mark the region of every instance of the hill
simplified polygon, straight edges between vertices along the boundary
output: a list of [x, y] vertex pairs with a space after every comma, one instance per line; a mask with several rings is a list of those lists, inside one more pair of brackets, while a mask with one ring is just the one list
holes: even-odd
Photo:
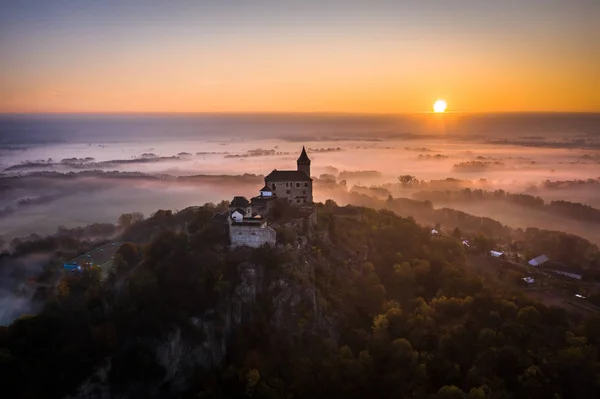
[[582, 319], [557, 308], [546, 307], [483, 277], [467, 266], [465, 249], [458, 238], [431, 236], [431, 229], [388, 211], [353, 206], [341, 207], [329, 201], [318, 205], [318, 225], [315, 235], [298, 241], [293, 233], [279, 230], [277, 247], [227, 249], [226, 236], [210, 221], [214, 208], [194, 207], [175, 214], [165, 210], [131, 225], [120, 237], [128, 241], [117, 252], [114, 267], [105, 281], [95, 269], [65, 275], [38, 315], [19, 318], [9, 326], [0, 328], [0, 372], [3, 394], [15, 398], [189, 398], [325, 398], [402, 397], [425, 398], [594, 398], [600, 395], [598, 348], [600, 341], [600, 318]]

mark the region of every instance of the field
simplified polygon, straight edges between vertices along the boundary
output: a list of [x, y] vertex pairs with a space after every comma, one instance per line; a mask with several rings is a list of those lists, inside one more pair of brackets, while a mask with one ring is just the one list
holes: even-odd
[[[495, 258], [484, 255], [468, 255], [467, 260], [469, 265], [481, 275], [492, 279], [509, 288], [517, 290], [525, 295], [546, 305], [560, 307], [568, 311], [586, 315], [600, 313], [600, 308], [590, 303], [584, 298], [577, 297], [576, 293], [585, 297], [600, 288], [596, 284], [567, 277], [551, 274], [542, 268], [536, 268], [502, 259]], [[526, 276], [534, 279], [534, 283], [526, 284], [523, 280]]]

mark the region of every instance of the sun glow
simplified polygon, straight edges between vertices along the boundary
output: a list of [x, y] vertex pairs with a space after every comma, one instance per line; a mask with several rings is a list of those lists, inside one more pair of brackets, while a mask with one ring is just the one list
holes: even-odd
[[434, 103], [433, 108], [434, 112], [439, 113], [444, 113], [447, 107], [447, 103], [443, 100], [439, 99], [441, 100], [438, 100]]

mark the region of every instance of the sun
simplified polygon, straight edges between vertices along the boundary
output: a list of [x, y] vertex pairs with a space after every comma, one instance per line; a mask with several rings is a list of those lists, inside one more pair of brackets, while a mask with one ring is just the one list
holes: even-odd
[[434, 112], [439, 113], [444, 113], [447, 107], [447, 103], [443, 100], [439, 99], [441, 100], [438, 100], [434, 103], [433, 108]]

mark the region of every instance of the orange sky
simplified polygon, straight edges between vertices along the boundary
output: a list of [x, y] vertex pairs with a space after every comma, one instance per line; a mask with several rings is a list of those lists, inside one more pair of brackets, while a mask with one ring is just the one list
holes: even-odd
[[[73, 10], [42, 14], [42, 25], [24, 9], [14, 7], [11, 22], [0, 29], [0, 49], [7, 61], [0, 71], [0, 112], [333, 112], [396, 113], [429, 111], [436, 98], [446, 99], [449, 110], [469, 112], [552, 111], [600, 111], [600, 35], [587, 15], [597, 12], [598, 8], [590, 6], [586, 13], [582, 6], [581, 13], [517, 16], [510, 10], [480, 10], [448, 20], [446, 14], [410, 9], [412, 17], [405, 21], [385, 18], [385, 13], [364, 16], [359, 12], [341, 16], [339, 21], [325, 11], [308, 10], [287, 25], [286, 7], [263, 16], [260, 24], [228, 10], [207, 10], [216, 14], [204, 26], [201, 20], [186, 19], [186, 13], [156, 10], [136, 20], [124, 11], [123, 19], [115, 19], [111, 10], [76, 10], [80, 20], [73, 21]], [[489, 28], [484, 20], [494, 21], [494, 12], [498, 15], [500, 27]], [[387, 11], [406, 15], [394, 8]]]

